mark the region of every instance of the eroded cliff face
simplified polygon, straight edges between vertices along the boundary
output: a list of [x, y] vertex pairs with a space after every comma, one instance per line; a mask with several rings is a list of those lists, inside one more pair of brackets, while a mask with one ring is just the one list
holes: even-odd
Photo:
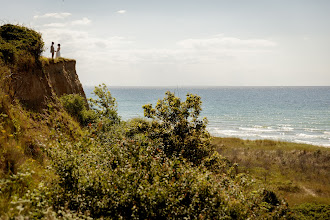
[[44, 66], [44, 70], [49, 79], [49, 83], [55, 94], [59, 97], [65, 94], [78, 94], [85, 98], [86, 98], [82, 85], [79, 80], [75, 67], [76, 65], [76, 61], [74, 60], [69, 60], [71, 61], [67, 61], [55, 63], [51, 63], [49, 64]]
[[34, 110], [38, 110], [42, 109], [47, 105], [48, 101], [53, 100], [55, 96], [60, 97], [65, 94], [78, 94], [86, 99], [86, 97], [81, 83], [80, 82], [75, 68], [76, 62], [75, 60], [61, 60], [56, 62], [52, 61], [43, 65], [40, 67], [33, 68], [28, 71], [17, 73], [12, 73], [10, 76], [10, 86], [14, 92], [13, 96], [17, 99], [23, 104], [27, 107]]

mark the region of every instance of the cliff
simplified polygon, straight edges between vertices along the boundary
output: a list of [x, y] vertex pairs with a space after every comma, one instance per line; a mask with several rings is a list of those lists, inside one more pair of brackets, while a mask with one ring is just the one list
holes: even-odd
[[44, 48], [44, 44], [40, 33], [26, 27], [18, 25], [6, 24], [0, 27], [0, 77], [1, 79], [0, 86], [7, 88], [7, 92], [13, 99], [17, 99], [24, 105], [30, 109], [39, 110], [46, 106], [48, 100], [52, 100], [56, 96], [60, 97], [64, 94], [78, 94], [82, 96], [86, 99], [83, 89], [75, 69], [76, 61], [68, 59], [61, 58], [53, 60], [40, 56]]
[[86, 100], [86, 97], [81, 83], [76, 72], [76, 61], [74, 60], [62, 60], [61, 62], [53, 63], [46, 64], [44, 67], [44, 70], [48, 78], [49, 83], [55, 94], [59, 97], [65, 94], [78, 94], [85, 98]]
[[10, 86], [14, 92], [13, 97], [29, 108], [35, 110], [39, 110], [43, 108], [47, 105], [47, 101], [54, 99], [55, 95], [59, 97], [65, 94], [78, 94], [86, 99], [86, 97], [82, 85], [79, 80], [75, 67], [77, 61], [61, 58], [58, 60], [48, 60], [43, 62], [42, 65], [37, 65], [25, 71], [14, 73], [8, 76]]

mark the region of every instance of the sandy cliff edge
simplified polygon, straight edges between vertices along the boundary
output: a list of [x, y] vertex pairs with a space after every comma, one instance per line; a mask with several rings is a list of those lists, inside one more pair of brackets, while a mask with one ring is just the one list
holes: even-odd
[[11, 73], [9, 82], [10, 86], [14, 92], [14, 98], [18, 99], [25, 106], [30, 109], [37, 110], [43, 109], [47, 104], [48, 101], [54, 99], [55, 96], [60, 97], [65, 94], [78, 94], [87, 99], [82, 86], [82, 85], [76, 72], [76, 60], [60, 59], [62, 60], [49, 60], [41, 65], [24, 72], [15, 73]]

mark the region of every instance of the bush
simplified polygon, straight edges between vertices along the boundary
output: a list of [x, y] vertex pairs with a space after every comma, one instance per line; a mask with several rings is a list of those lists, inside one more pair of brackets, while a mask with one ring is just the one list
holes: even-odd
[[63, 95], [60, 99], [61, 102], [65, 110], [73, 117], [82, 125], [84, 126], [88, 124], [88, 123], [95, 122], [96, 118], [96, 114], [92, 111], [86, 109], [86, 103], [84, 98], [77, 94], [71, 94], [67, 95]]
[[117, 106], [116, 99], [113, 97], [105, 84], [101, 84], [103, 85], [96, 86], [93, 93], [94, 94], [98, 97], [98, 99], [94, 99], [90, 98], [89, 103], [91, 108], [96, 114], [100, 121], [102, 121], [105, 129], [113, 124], [117, 124], [120, 123], [120, 118], [117, 112]]
[[[250, 192], [249, 188], [252, 181], [243, 176], [230, 177], [226, 175], [220, 176], [213, 175], [210, 171], [202, 167], [192, 166], [184, 160], [173, 157], [168, 158], [161, 149], [157, 149], [149, 142], [148, 138], [130, 139], [118, 139], [111, 137], [106, 145], [95, 142], [81, 141], [75, 144], [71, 144], [60, 141], [49, 148], [49, 154], [53, 163], [52, 167], [58, 175], [58, 179], [49, 186], [48, 191], [55, 210], [69, 209], [73, 212], [86, 214], [93, 218], [136, 219], [224, 219], [239, 219], [271, 217], [280, 217], [285, 215], [287, 210], [286, 205], [273, 196], [269, 204], [264, 189]], [[278, 203], [274, 204], [275, 199]]]
[[42, 41], [41, 34], [31, 29], [18, 25], [7, 24], [0, 27], [0, 59], [4, 61], [5, 64], [15, 71], [31, 71], [36, 64], [40, 65], [39, 59], [41, 54], [43, 50], [44, 42]]
[[150, 138], [159, 140], [160, 146], [168, 156], [181, 156], [198, 165], [204, 157], [208, 156], [211, 151], [212, 153], [212, 147], [210, 143], [210, 135], [206, 129], [207, 119], [205, 118], [201, 120], [198, 118], [201, 111], [201, 100], [199, 96], [191, 94], [187, 94], [186, 101], [183, 102], [171, 92], [166, 92], [166, 97], [162, 100], [159, 99], [154, 109], [151, 104], [143, 106], [145, 117], [153, 119], [151, 125], [148, 129], [147, 134]]
[[16, 54], [17, 52], [15, 46], [11, 44], [6, 42], [1, 38], [0, 39], [0, 59], [2, 60], [7, 64], [12, 64], [16, 62]]
[[42, 40], [41, 34], [31, 29], [22, 26], [9, 24], [7, 24], [0, 27], [0, 36], [3, 40], [4, 41], [9, 43], [14, 46], [16, 50], [22, 50], [30, 54], [37, 60], [38, 60], [43, 50], [44, 43]]
[[294, 207], [293, 206], [294, 216], [297, 219], [306, 219], [310, 220], [315, 219], [330, 219], [330, 205], [324, 204], [306, 203], [304, 203]]
[[145, 120], [147, 119], [141, 118], [134, 118], [128, 121], [127, 122], [125, 126], [126, 130], [126, 136], [128, 136], [130, 138], [137, 137], [143, 135], [149, 130], [151, 125], [150, 121]]
[[94, 87], [94, 93], [97, 97], [97, 99], [93, 99], [91, 98], [88, 100], [91, 108], [92, 109], [88, 110], [86, 108], [87, 103], [86, 103], [84, 98], [77, 94], [73, 94], [65, 95], [60, 98], [62, 104], [65, 110], [73, 117], [82, 125], [86, 125], [90, 123], [99, 122], [97, 126], [102, 125], [102, 131], [108, 131], [113, 124], [120, 124], [120, 117], [118, 116], [116, 99], [112, 97], [110, 92], [105, 84]]
[[[47, 168], [44, 167], [44, 175], [35, 177], [33, 173], [22, 170], [0, 182], [1, 188], [6, 191], [0, 195], [0, 218], [11, 219], [17, 218], [46, 219], [64, 218], [123, 219], [264, 219], [277, 219], [286, 217], [288, 209], [285, 203], [258, 185], [254, 185], [252, 180], [243, 175], [236, 175], [232, 166], [227, 160], [216, 153], [211, 153], [201, 161], [200, 166], [193, 165], [189, 160], [173, 154], [169, 157], [161, 147], [159, 139], [152, 139], [148, 136], [153, 122], [142, 119], [136, 119], [129, 122], [112, 124], [109, 129], [101, 132], [102, 126], [98, 118], [95, 129], [85, 128], [83, 135], [70, 138], [63, 129], [56, 129], [56, 124], [60, 123], [65, 129], [71, 129], [63, 117], [69, 115], [60, 111], [63, 108], [53, 108], [54, 117], [49, 111], [49, 126], [54, 128], [41, 147], [47, 152]], [[71, 95], [60, 98], [69, 113], [77, 115], [82, 114], [80, 110], [84, 109], [82, 98], [76, 95]]]

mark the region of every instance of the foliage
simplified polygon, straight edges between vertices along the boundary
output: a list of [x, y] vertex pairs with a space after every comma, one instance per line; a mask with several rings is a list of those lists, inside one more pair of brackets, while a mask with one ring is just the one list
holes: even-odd
[[293, 210], [295, 214], [294, 217], [297, 219], [304, 219], [308, 220], [319, 219], [330, 219], [330, 205], [322, 204], [309, 203], [305, 203], [294, 207]]
[[237, 169], [239, 173], [248, 173], [254, 176], [255, 178], [273, 188], [277, 194], [282, 196], [287, 200], [290, 205], [305, 203], [324, 203], [330, 205], [330, 152], [329, 148], [300, 144], [267, 140], [259, 140], [253, 141], [234, 138], [214, 138], [212, 143], [220, 154], [234, 163], [239, 163]]
[[8, 43], [1, 38], [0, 39], [0, 59], [2, 60], [6, 63], [14, 63], [16, 60], [16, 51], [14, 46], [9, 43]]
[[87, 139], [74, 144], [59, 142], [52, 145], [48, 152], [53, 162], [53, 168], [59, 177], [49, 188], [55, 211], [66, 207], [77, 213], [84, 213], [94, 218], [135, 219], [181, 219], [185, 218], [194, 219], [203, 218], [212, 219], [229, 218], [244, 219], [250, 217], [260, 218], [272, 216], [285, 216], [287, 211], [286, 205], [272, 194], [272, 200], [268, 199], [270, 193], [262, 189], [250, 192], [252, 182], [245, 176], [216, 176], [203, 167], [192, 166], [184, 160], [173, 157], [168, 158], [161, 149], [155, 149], [148, 138], [130, 139], [118, 139], [111, 136], [106, 144], [100, 143], [95, 139], [91, 141]]
[[103, 85], [96, 86], [93, 93], [95, 95], [99, 98], [95, 99], [92, 99], [94, 98], [89, 99], [89, 102], [91, 109], [95, 111], [97, 116], [103, 123], [105, 128], [106, 128], [112, 125], [112, 124], [116, 124], [120, 123], [120, 118], [117, 112], [117, 106], [116, 99], [113, 97], [105, 84], [101, 84]]
[[0, 52], [2, 53], [4, 60], [8, 63], [13, 63], [17, 60], [17, 56], [21, 56], [25, 54], [29, 54], [37, 61], [42, 53], [44, 44], [41, 37], [41, 34], [33, 30], [23, 26], [8, 24], [6, 24], [0, 27]]
[[[51, 166], [40, 166], [45, 170], [36, 175], [31, 172], [39, 171], [35, 165], [29, 166], [34, 170], [28, 171], [20, 170], [27, 165], [36, 163], [29, 159], [17, 168], [18, 173], [13, 173], [4, 179], [5, 194], [0, 195], [4, 205], [0, 216], [7, 218], [23, 217], [36, 218], [104, 218], [145, 219], [212, 218], [232, 218], [241, 219], [252, 218], [256, 219], [285, 217], [289, 215], [287, 205], [275, 195], [257, 185], [246, 175], [237, 175], [234, 165], [216, 153], [211, 153], [201, 161], [200, 166], [193, 165], [190, 161], [176, 156], [175, 154], [167, 155], [163, 149], [159, 147], [159, 140], [150, 137], [149, 132], [153, 122], [137, 119], [127, 122], [112, 123], [107, 129], [103, 129], [102, 116], [89, 126], [85, 127], [85, 131], [73, 133], [78, 129], [63, 110], [55, 104], [49, 104], [47, 111], [30, 116], [42, 126], [44, 122], [51, 128], [46, 141], [38, 143], [47, 154], [47, 161], [41, 161], [40, 164], [46, 163]], [[65, 102], [69, 103], [68, 112], [80, 114], [78, 110], [83, 106], [78, 97], [68, 96]], [[15, 181], [15, 175], [27, 177], [21, 181]], [[20, 124], [21, 132], [27, 132], [22, 124]]]
[[96, 113], [95, 115], [94, 111], [88, 110], [86, 108], [87, 103], [86, 103], [85, 99], [78, 94], [70, 94], [68, 95], [63, 95], [60, 99], [61, 102], [65, 110], [73, 117], [82, 125], [84, 126], [88, 124], [89, 123], [95, 122], [96, 118]]
[[39, 58], [43, 50], [44, 42], [42, 41], [41, 34], [33, 30], [23, 26], [10, 24], [6, 24], [0, 27], [0, 58], [11, 70], [16, 71], [31, 71], [35, 65], [40, 65]]
[[59, 57], [54, 59], [42, 56], [41, 55], [39, 59], [41, 63], [44, 66], [51, 64], [62, 63], [73, 61], [74, 61], [76, 60], [67, 58], [61, 57]]
[[187, 94], [186, 101], [183, 102], [171, 92], [166, 92], [166, 96], [163, 100], [159, 100], [153, 109], [151, 104], [143, 106], [145, 117], [153, 119], [151, 126], [148, 129], [147, 133], [150, 138], [159, 140], [161, 145], [159, 147], [164, 150], [165, 154], [169, 156], [181, 156], [198, 165], [204, 157], [208, 156], [212, 149], [210, 143], [210, 136], [206, 129], [207, 119], [205, 118], [201, 120], [198, 118], [201, 111], [201, 100], [199, 96], [191, 94]]

